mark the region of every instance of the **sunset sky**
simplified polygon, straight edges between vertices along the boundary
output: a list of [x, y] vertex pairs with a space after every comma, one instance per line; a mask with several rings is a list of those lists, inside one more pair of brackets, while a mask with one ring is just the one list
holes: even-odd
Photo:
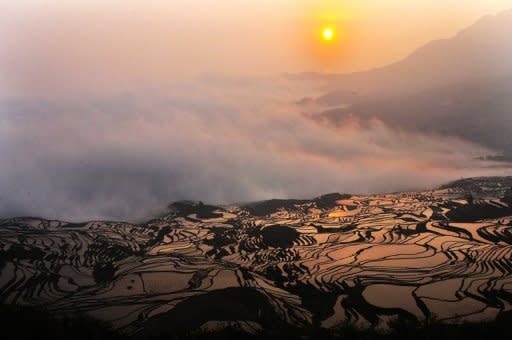
[[[420, 46], [432, 40], [451, 36], [484, 15], [498, 12], [512, 6], [511, 0], [418, 0], [414, 1], [392, 0], [285, 0], [281, 1], [265, 0], [221, 1], [213, 0], [191, 1], [150, 1], [116, 0], [110, 1], [8, 0], [3, 2], [0, 14], [0, 92], [6, 94], [52, 94], [64, 92], [99, 91], [105, 88], [153, 84], [208, 73], [233, 76], [248, 75], [272, 75], [288, 72], [318, 71], [323, 72], [347, 72], [371, 68], [401, 59]], [[336, 29], [336, 40], [327, 46], [320, 39], [320, 29], [328, 24]]]
[[[404, 91], [419, 78], [423, 85], [450, 85], [450, 80], [467, 80], [474, 75], [499, 77], [510, 68], [512, 12], [496, 15], [512, 7], [511, 0], [353, 0], [347, 1], [309, 0], [171, 1], [97, 0], [4, 0], [0, 8], [0, 216], [34, 215], [78, 221], [94, 218], [141, 220], [162, 211], [173, 200], [190, 199], [216, 203], [244, 202], [279, 197], [310, 197], [331, 192], [368, 193], [430, 188], [460, 177], [510, 174], [512, 155], [510, 109], [512, 95], [494, 84], [480, 96], [479, 84], [468, 84], [452, 90], [455, 100], [444, 98], [445, 90], [435, 90], [434, 97], [405, 98], [402, 106], [387, 106], [387, 115], [381, 114], [381, 107], [370, 103], [362, 107], [360, 116], [343, 111], [343, 100], [330, 106], [315, 99], [339, 88], [327, 88], [327, 76], [296, 78], [285, 75], [311, 72], [325, 74], [364, 71], [401, 60], [433, 40], [450, 38], [487, 15], [493, 15], [455, 42], [433, 46], [419, 61], [377, 77], [386, 90]], [[331, 120], [318, 115], [333, 109], [343, 113]], [[485, 157], [497, 155], [503, 159], [493, 163]], [[388, 86], [388, 79], [397, 82], [403, 86]], [[446, 68], [432, 74], [438, 64]], [[499, 84], [509, 84], [501, 79], [494, 79]], [[431, 109], [430, 103], [441, 105]]]

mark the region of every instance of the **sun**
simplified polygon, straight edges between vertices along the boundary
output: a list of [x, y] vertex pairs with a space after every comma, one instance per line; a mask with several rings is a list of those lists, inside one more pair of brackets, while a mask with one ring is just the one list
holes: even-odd
[[328, 42], [333, 40], [334, 36], [334, 31], [332, 27], [324, 27], [322, 31], [322, 37], [324, 41]]

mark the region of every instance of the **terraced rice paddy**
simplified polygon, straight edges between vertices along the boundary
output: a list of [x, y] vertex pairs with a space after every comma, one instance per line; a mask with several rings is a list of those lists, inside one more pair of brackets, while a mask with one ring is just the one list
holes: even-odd
[[249, 332], [286, 326], [332, 328], [346, 322], [385, 329], [387, 321], [397, 316], [420, 319], [431, 317], [450, 322], [494, 319], [512, 307], [512, 211], [506, 191], [512, 183], [510, 178], [488, 178], [459, 181], [438, 190], [380, 195], [327, 195], [311, 200], [273, 200], [241, 206], [220, 207], [191, 202], [179, 202], [171, 205], [168, 214], [142, 224], [96, 221], [78, 224], [34, 218], [17, 218], [0, 221], [0, 298], [1, 302], [43, 307], [56, 313], [81, 312], [112, 323], [116, 329], [127, 334], [158, 334], [167, 330], [219, 329], [234, 325]]

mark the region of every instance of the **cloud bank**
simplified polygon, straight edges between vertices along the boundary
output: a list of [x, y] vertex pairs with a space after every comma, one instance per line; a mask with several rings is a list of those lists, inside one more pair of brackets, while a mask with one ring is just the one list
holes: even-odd
[[453, 137], [396, 130], [375, 118], [361, 126], [357, 119], [345, 121], [343, 126], [330, 127], [309, 118], [296, 103], [298, 99], [311, 94], [316, 84], [292, 82], [283, 78], [263, 79], [229, 79], [205, 77], [197, 81], [169, 84], [164, 87], [119, 94], [53, 101], [34, 98], [4, 98], [0, 103], [0, 216], [36, 215], [76, 221], [90, 219], [117, 219], [139, 221], [159, 213], [173, 200], [191, 199], [220, 204], [283, 197], [308, 197], [330, 192], [366, 193], [426, 188], [460, 177], [501, 173], [477, 158], [493, 153], [488, 149]]

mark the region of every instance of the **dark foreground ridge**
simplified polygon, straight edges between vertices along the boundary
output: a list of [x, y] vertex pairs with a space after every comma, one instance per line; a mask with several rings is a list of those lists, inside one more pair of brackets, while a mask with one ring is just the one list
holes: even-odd
[[79, 340], [120, 339], [130, 340], [149, 339], [260, 339], [351, 339], [355, 340], [390, 339], [417, 339], [421, 340], [446, 338], [451, 340], [490, 339], [502, 337], [509, 332], [512, 319], [510, 312], [504, 313], [493, 321], [449, 324], [432, 320], [421, 322], [398, 318], [390, 321], [388, 329], [384, 331], [367, 328], [358, 328], [349, 324], [344, 324], [330, 330], [314, 328], [296, 329], [288, 327], [262, 331], [254, 334], [247, 334], [238, 328], [230, 327], [214, 332], [173, 330], [169, 328], [157, 335], [148, 336], [126, 335], [115, 331], [107, 324], [89, 317], [78, 315], [57, 318], [44, 310], [30, 307], [4, 305], [0, 307], [0, 317], [2, 321], [2, 333], [5, 339], [51, 339], [60, 340], [75, 339]]
[[218, 206], [188, 201], [172, 203], [167, 214], [142, 224], [98, 221], [75, 223], [26, 217], [0, 220], [0, 301], [2, 305], [2, 329], [17, 330], [11, 338], [31, 338], [35, 334], [61, 339], [75, 332], [74, 338], [216, 338], [278, 338], [289, 337], [370, 339], [377, 338], [431, 338], [440, 336], [454, 338], [479, 338], [499, 333], [511, 320], [512, 295], [512, 178], [493, 177], [460, 180], [432, 191], [371, 195], [328, 194], [314, 199], [265, 201], [239, 206]]

